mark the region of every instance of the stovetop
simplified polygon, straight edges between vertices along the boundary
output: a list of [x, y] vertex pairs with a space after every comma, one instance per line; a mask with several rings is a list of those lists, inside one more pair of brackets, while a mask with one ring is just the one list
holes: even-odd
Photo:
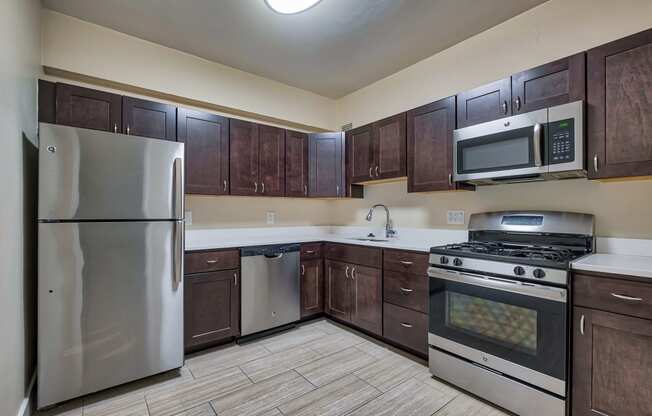
[[498, 242], [472, 241], [455, 244], [450, 244], [431, 248], [430, 252], [436, 254], [493, 260], [497, 261], [531, 265], [535, 266], [559, 268], [568, 268], [571, 261], [580, 257], [586, 254], [584, 250], [552, 246], [526, 245]]

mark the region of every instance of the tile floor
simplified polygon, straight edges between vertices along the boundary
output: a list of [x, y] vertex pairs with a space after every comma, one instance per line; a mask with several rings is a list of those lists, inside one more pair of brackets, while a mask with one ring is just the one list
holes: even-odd
[[285, 416], [345, 415], [366, 416], [370, 415], [501, 416], [506, 414], [431, 378], [425, 363], [382, 345], [356, 332], [324, 320], [303, 324], [296, 329], [241, 346], [231, 345], [210, 350], [188, 357], [183, 369], [148, 378], [69, 402], [60, 407], [37, 413], [37, 416]]

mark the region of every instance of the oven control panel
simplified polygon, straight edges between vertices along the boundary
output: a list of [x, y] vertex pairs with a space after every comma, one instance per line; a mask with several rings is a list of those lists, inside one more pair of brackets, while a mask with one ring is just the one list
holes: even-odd
[[559, 121], [551, 122], [548, 125], [548, 139], [549, 143], [548, 158], [549, 164], [569, 163], [575, 160], [575, 141], [574, 126], [575, 120], [571, 118]]

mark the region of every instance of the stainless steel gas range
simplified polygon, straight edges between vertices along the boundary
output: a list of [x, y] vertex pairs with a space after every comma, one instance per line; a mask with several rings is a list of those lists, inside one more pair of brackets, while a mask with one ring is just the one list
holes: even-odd
[[569, 338], [568, 334], [570, 261], [594, 251], [594, 219], [592, 215], [575, 213], [522, 211], [518, 212], [497, 212], [471, 215], [468, 242], [431, 248], [429, 274], [429, 366], [432, 374], [522, 416], [561, 416], [566, 414]]

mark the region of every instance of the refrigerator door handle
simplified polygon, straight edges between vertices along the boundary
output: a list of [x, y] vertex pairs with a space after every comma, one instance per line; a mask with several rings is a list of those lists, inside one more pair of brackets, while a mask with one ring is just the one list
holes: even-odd
[[173, 263], [174, 281], [177, 285], [182, 283], [183, 274], [184, 242], [184, 237], [185, 227], [183, 221], [176, 221], [174, 227], [174, 234], [173, 239], [174, 243], [173, 252]]
[[183, 158], [175, 158], [173, 168], [174, 169], [173, 176], [173, 184], [174, 188], [173, 192], [174, 202], [174, 219], [182, 219], [184, 214], [183, 211], [184, 190], [183, 177]]

